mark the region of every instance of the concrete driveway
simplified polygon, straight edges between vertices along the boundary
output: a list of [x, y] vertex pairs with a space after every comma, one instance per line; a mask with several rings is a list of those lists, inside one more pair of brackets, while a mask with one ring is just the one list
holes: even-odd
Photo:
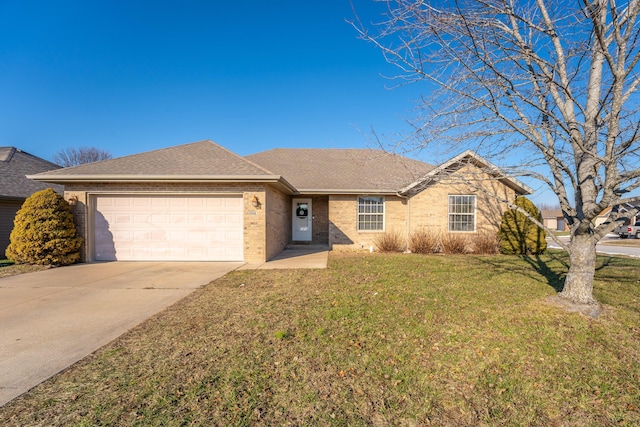
[[74, 265], [0, 279], [0, 405], [4, 404], [110, 342], [128, 330], [202, 286], [241, 266], [242, 263], [168, 262], [161, 263], [143, 262], [110, 262]]

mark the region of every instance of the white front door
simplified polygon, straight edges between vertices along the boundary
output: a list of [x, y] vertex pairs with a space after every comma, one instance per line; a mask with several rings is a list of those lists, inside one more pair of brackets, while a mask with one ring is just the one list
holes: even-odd
[[312, 203], [311, 199], [304, 198], [294, 198], [292, 202], [292, 241], [312, 241]]

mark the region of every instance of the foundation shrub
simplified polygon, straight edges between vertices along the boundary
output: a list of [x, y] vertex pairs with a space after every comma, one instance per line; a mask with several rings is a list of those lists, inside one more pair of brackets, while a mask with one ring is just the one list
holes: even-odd
[[[546, 249], [546, 233], [528, 217], [520, 211], [515, 209], [511, 209], [504, 212], [499, 232], [500, 244], [500, 249], [503, 254], [532, 255], [543, 254]], [[530, 217], [536, 218], [542, 224], [542, 217], [538, 209], [530, 200], [523, 196], [519, 196], [515, 201], [515, 205], [528, 213]]]
[[463, 234], [447, 233], [443, 235], [441, 242], [442, 252], [446, 254], [464, 254], [469, 252], [468, 248], [469, 246], [469, 238]]
[[488, 254], [486, 255], [498, 254], [500, 251], [500, 241], [498, 237], [497, 233], [487, 232], [482, 232], [473, 237], [473, 253], [478, 254]]
[[396, 231], [389, 231], [391, 232], [386, 232], [375, 237], [373, 242], [378, 251], [383, 252], [401, 252], [405, 250], [406, 246], [405, 240], [402, 235], [402, 234]]
[[409, 237], [408, 248], [412, 253], [423, 254], [428, 254], [440, 252], [441, 243], [440, 242], [441, 238], [439, 233], [425, 229], [422, 229], [414, 232]]
[[62, 196], [51, 189], [47, 189], [35, 193], [26, 200], [14, 218], [14, 227], [10, 235], [10, 243], [6, 250], [6, 257], [18, 264], [49, 265], [65, 265], [72, 264], [78, 261], [80, 256], [79, 249], [82, 243], [82, 238], [77, 236], [75, 224], [69, 205]]

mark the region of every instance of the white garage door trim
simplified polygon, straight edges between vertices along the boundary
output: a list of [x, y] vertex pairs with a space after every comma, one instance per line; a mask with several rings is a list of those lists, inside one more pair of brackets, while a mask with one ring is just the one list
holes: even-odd
[[93, 259], [97, 261], [243, 261], [243, 199], [241, 195], [164, 195], [100, 194], [92, 196], [93, 207], [92, 214]]

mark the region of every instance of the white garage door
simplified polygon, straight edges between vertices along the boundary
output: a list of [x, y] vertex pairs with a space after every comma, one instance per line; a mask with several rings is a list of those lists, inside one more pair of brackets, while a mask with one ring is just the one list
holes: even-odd
[[94, 216], [94, 245], [95, 259], [104, 261], [115, 260], [231, 261], [243, 261], [243, 244], [242, 197], [216, 196], [96, 196]]

